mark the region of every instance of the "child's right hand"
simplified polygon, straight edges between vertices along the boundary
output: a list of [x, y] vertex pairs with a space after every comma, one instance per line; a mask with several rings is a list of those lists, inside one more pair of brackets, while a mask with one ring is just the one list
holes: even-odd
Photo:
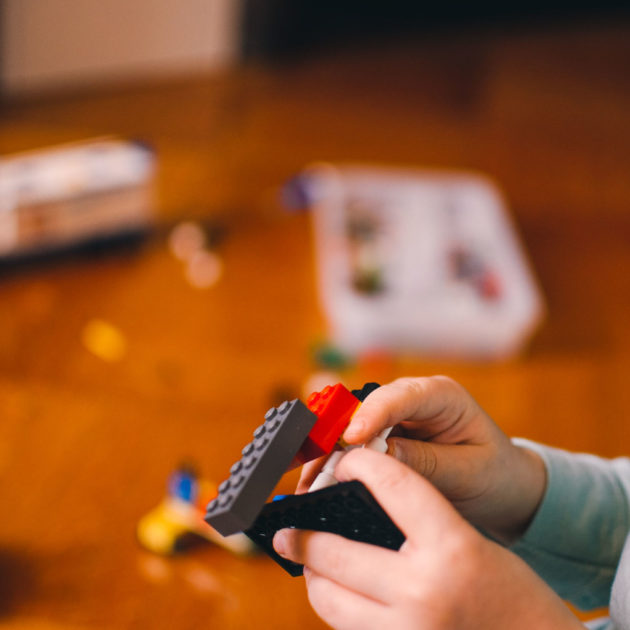
[[380, 453], [357, 449], [341, 459], [337, 469], [340, 480], [360, 479], [407, 538], [398, 552], [351, 540], [328, 532], [281, 530], [274, 537], [274, 549], [285, 558], [304, 565], [304, 576], [311, 605], [324, 621], [337, 630], [366, 630], [387, 628], [425, 630], [475, 630], [493, 628], [505, 630], [578, 630], [583, 627], [558, 596], [516, 555], [482, 536], [463, 520], [435, 488], [404, 465]]
[[[401, 378], [372, 392], [354, 416], [343, 437], [350, 444], [363, 444], [387, 427], [396, 427], [388, 441], [388, 453], [409, 466], [433, 483], [469, 521], [507, 544], [521, 535], [531, 520], [542, 498], [546, 484], [545, 465], [537, 454], [513, 444], [461, 385], [446, 377], [435, 376], [423, 378]], [[319, 460], [304, 466], [297, 492], [304, 492], [320, 470], [323, 461]]]

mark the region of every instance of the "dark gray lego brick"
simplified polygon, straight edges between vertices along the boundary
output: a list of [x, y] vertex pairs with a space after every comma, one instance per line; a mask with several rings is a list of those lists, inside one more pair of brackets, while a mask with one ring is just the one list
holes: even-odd
[[242, 449], [242, 458], [230, 468], [230, 477], [221, 484], [218, 496], [209, 503], [205, 519], [215, 529], [225, 536], [244, 530], [251, 526], [263, 507], [267, 498], [286, 470], [317, 420], [316, 416], [300, 400], [296, 399], [270, 409], [265, 416], [265, 422], [254, 431], [254, 439]]

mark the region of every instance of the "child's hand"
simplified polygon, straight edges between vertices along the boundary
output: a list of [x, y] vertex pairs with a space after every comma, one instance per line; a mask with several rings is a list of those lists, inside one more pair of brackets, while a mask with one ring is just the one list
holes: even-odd
[[[399, 379], [372, 392], [356, 413], [343, 437], [351, 444], [364, 443], [388, 426], [396, 427], [388, 441], [388, 453], [409, 466], [434, 484], [466, 518], [503, 542], [510, 542], [523, 533], [541, 500], [546, 485], [546, 474], [543, 462], [535, 453], [515, 446], [495, 424], [464, 388], [448, 377], [437, 377]], [[321, 467], [321, 459], [304, 466], [297, 492], [305, 492]]]
[[363, 630], [388, 628], [426, 630], [486, 630], [493, 627], [508, 630], [576, 630], [584, 628], [562, 602], [527, 565], [510, 552], [483, 537], [460, 516], [438, 491], [418, 475], [392, 458], [366, 450], [355, 450], [343, 458], [336, 471], [340, 480], [360, 479], [407, 537], [399, 552], [349, 540], [330, 533], [283, 530], [274, 537], [275, 548], [283, 556], [304, 564], [309, 598], [314, 609], [328, 624], [338, 629], [354, 628]]

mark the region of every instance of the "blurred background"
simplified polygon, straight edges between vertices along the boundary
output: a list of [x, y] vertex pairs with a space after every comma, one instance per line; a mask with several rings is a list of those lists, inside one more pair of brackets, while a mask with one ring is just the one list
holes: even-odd
[[[170, 556], [187, 527], [171, 524], [161, 549], [147, 550], [137, 541], [137, 524], [163, 501], [174, 469], [192, 461], [202, 478], [220, 483], [270, 406], [341, 380], [349, 387], [409, 375], [447, 373], [462, 382], [508, 433], [606, 456], [628, 454], [630, 275], [630, 15], [622, 2], [542, 3], [449, 3], [283, 0], [35, 1], [3, 0], [1, 7], [0, 79], [0, 626], [8, 628], [322, 628], [308, 605], [301, 580], [289, 577], [266, 556], [239, 557], [210, 542]], [[418, 235], [403, 250], [416, 289], [402, 301], [396, 290], [396, 221], [379, 233], [347, 220], [336, 233], [316, 231], [317, 219], [368, 205], [382, 218], [396, 215], [399, 181], [349, 193], [346, 162], [367, 170], [367, 182], [402, 168], [418, 187], [404, 199], [429, 199], [418, 207]], [[474, 341], [501, 321], [512, 327], [513, 304], [530, 304], [513, 328], [516, 341], [501, 351], [472, 351], [464, 342], [445, 353], [417, 341], [434, 333], [413, 324], [428, 312]], [[371, 343], [369, 331], [350, 349], [332, 319], [350, 313], [326, 293], [332, 282], [352, 304], [351, 332], [371, 321], [392, 329], [416, 307], [405, 343]], [[447, 219], [458, 177], [493, 192], [460, 223]], [[306, 166], [323, 162], [321, 181], [336, 185], [313, 190]], [[326, 265], [329, 252], [347, 252], [336, 265]], [[291, 492], [296, 472], [281, 481], [280, 490]], [[463, 205], [475, 195], [457, 187]]]

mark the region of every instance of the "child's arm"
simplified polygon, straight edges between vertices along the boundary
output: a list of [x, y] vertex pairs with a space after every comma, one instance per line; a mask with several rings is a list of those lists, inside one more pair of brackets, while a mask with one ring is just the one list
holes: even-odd
[[398, 553], [345, 539], [329, 533], [283, 530], [277, 534], [274, 543], [277, 551], [292, 560], [305, 564], [305, 575], [310, 601], [317, 613], [334, 628], [380, 629], [385, 628], [435, 630], [462, 630], [468, 628], [500, 628], [504, 630], [583, 630], [582, 626], [561, 601], [518, 557], [482, 536], [462, 518], [435, 488], [407, 467], [387, 456], [367, 450], [355, 450], [343, 458], [335, 471], [340, 480], [360, 479], [408, 538]]
[[[525, 533], [511, 548], [533, 568], [561, 596], [584, 610], [607, 605], [611, 596], [611, 587], [617, 571], [630, 572], [630, 564], [625, 564], [623, 570], [619, 569], [622, 550], [630, 529], [630, 460], [623, 458], [608, 460], [591, 455], [571, 453], [518, 439], [519, 444], [536, 451], [544, 458], [548, 472], [549, 481], [544, 498], [531, 524]], [[624, 606], [630, 603], [624, 594]], [[621, 585], [616, 583], [615, 587], [619, 592]]]
[[[390, 425], [396, 427], [388, 441], [388, 453], [411, 467], [434, 484], [468, 520], [502, 542], [510, 543], [524, 532], [541, 500], [545, 489], [546, 475], [543, 460], [535, 452], [515, 446], [503, 433], [463, 387], [447, 377], [399, 379], [372, 392], [356, 413], [343, 437], [351, 444], [363, 444]], [[305, 492], [321, 467], [321, 460], [304, 466], [297, 492]]]

